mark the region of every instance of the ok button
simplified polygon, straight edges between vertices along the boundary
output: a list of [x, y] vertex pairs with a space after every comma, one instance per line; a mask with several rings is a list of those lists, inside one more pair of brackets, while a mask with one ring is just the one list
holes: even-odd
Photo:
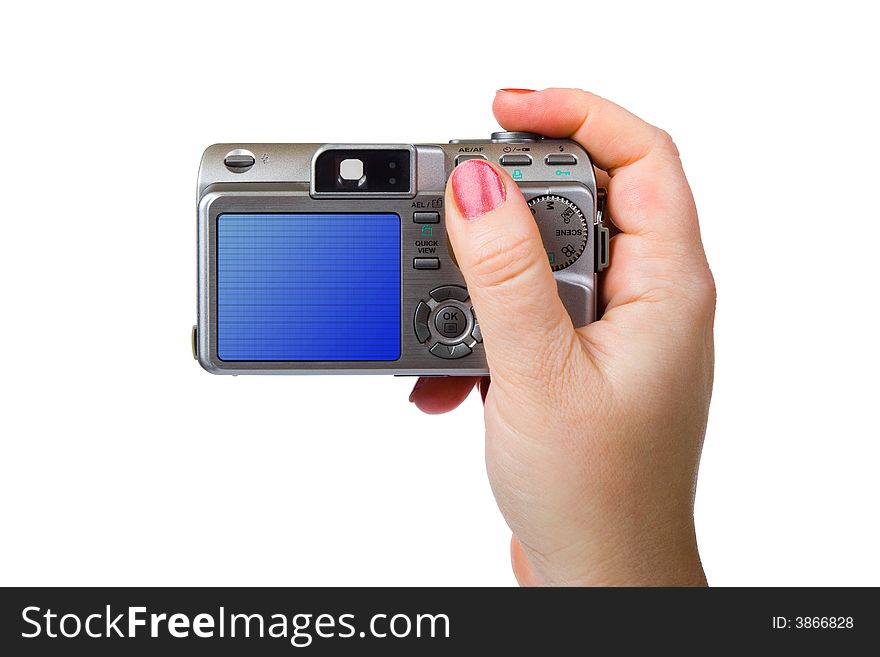
[[467, 327], [467, 320], [465, 311], [456, 306], [445, 306], [438, 309], [435, 314], [434, 325], [441, 336], [448, 338], [456, 338], [464, 333]]

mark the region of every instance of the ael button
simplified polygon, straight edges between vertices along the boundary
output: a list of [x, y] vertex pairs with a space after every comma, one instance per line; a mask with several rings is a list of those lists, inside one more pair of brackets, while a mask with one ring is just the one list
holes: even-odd
[[413, 222], [417, 224], [431, 224], [440, 222], [440, 217], [439, 212], [413, 212]]

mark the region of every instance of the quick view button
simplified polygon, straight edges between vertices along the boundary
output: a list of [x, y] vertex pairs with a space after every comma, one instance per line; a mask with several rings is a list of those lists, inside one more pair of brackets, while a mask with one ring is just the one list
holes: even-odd
[[413, 258], [413, 268], [417, 270], [435, 270], [440, 268], [440, 263], [439, 258]]

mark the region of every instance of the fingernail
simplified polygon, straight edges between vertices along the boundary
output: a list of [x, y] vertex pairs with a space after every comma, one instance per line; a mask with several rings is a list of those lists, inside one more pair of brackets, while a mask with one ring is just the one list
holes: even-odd
[[503, 88], [498, 90], [498, 91], [502, 92], [522, 94], [531, 93], [537, 91], [532, 89], [514, 88]]
[[424, 380], [423, 378], [419, 378], [413, 388], [409, 397], [409, 402], [413, 402], [416, 395], [420, 388], [423, 386]]
[[506, 196], [505, 186], [499, 175], [489, 163], [483, 160], [467, 160], [455, 168], [452, 177], [452, 191], [458, 208], [465, 219], [471, 220], [481, 216], [495, 209], [504, 203]]

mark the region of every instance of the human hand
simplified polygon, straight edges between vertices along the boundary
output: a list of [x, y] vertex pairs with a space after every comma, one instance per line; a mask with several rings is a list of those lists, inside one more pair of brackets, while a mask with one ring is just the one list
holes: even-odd
[[455, 168], [446, 190], [446, 228], [480, 322], [492, 383], [471, 378], [425, 378], [418, 381], [410, 399], [428, 414], [452, 410], [479, 384], [485, 404], [487, 470], [496, 500], [513, 534], [511, 546], [514, 574], [522, 585], [705, 585], [693, 525], [693, 499], [712, 386], [715, 289], [700, 237], [696, 208], [672, 138], [609, 101], [579, 90], [550, 89], [538, 92], [499, 90], [494, 101], [494, 113], [504, 129], [573, 138], [588, 151], [608, 191], [607, 210], [621, 232], [611, 240], [611, 266], [605, 273], [600, 296], [601, 320], [575, 330], [560, 300], [537, 227], [516, 184], [500, 167], [473, 159]]

